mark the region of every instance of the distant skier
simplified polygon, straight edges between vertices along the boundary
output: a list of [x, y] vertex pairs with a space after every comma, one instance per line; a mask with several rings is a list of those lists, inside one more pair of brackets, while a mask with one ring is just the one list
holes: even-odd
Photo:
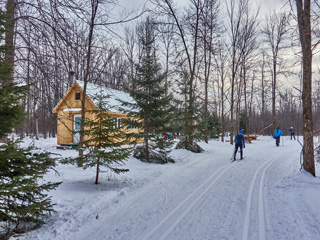
[[293, 136], [294, 140], [295, 140], [295, 131], [293, 127], [292, 126], [289, 130], [291, 135], [291, 141]]
[[274, 135], [274, 137], [276, 140], [276, 146], [279, 146], [280, 140], [280, 136], [284, 134], [283, 133], [279, 128], [279, 126], [275, 131], [273, 137]]
[[240, 151], [241, 159], [243, 159], [243, 148], [245, 148], [245, 139], [243, 135], [243, 131], [241, 129], [238, 134], [235, 137], [235, 145], [234, 156], [234, 160], [236, 160], [236, 154], [238, 150], [239, 146], [240, 147]]

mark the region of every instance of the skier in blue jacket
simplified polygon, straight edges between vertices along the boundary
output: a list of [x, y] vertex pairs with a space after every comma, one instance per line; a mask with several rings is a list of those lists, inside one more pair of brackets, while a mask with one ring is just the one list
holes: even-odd
[[244, 137], [243, 132], [241, 129], [238, 134], [235, 137], [235, 145], [234, 156], [234, 160], [236, 160], [236, 154], [238, 150], [239, 146], [240, 147], [240, 151], [241, 159], [243, 159], [243, 148], [245, 148], [245, 139]]
[[276, 146], [279, 146], [280, 140], [280, 136], [284, 134], [283, 133], [279, 128], [279, 126], [275, 131], [273, 137], [274, 135], [274, 137], [276, 140]]

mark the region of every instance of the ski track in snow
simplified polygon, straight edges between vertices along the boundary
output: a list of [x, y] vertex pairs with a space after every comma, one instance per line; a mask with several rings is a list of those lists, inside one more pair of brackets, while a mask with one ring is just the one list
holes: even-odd
[[[132, 239], [141, 239], [143, 240], [154, 239], [161, 234], [161, 237], [157, 239], [162, 240], [166, 239], [174, 229], [189, 212], [192, 208], [208, 191], [226, 171], [230, 169], [234, 165], [225, 165], [215, 170], [212, 176], [210, 177], [197, 188], [191, 194], [169, 213], [166, 217], [162, 219], [160, 223], [144, 234], [144, 237], [140, 238], [136, 236]], [[165, 231], [162, 230], [165, 229]]]
[[[280, 158], [285, 155], [285, 153], [281, 153], [264, 162], [260, 167], [256, 169], [249, 188], [248, 195], [246, 203], [246, 207], [244, 223], [243, 229], [242, 240], [246, 240], [249, 239], [249, 229], [253, 222], [251, 211], [253, 207], [252, 202], [256, 199], [258, 199], [258, 221], [259, 225], [258, 227], [259, 233], [258, 235], [260, 240], [266, 240], [266, 230], [265, 215], [264, 198], [265, 192], [264, 188], [265, 184], [265, 177], [267, 169], [276, 161]], [[257, 187], [258, 196], [254, 196], [254, 188]]]

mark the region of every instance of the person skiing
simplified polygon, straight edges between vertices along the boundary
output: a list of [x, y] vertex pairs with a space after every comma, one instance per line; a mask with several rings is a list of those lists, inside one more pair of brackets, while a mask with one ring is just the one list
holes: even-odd
[[292, 126], [289, 130], [291, 135], [291, 141], [293, 136], [294, 140], [295, 140], [295, 131], [293, 127]]
[[238, 134], [235, 137], [235, 145], [234, 156], [234, 160], [236, 160], [236, 154], [238, 150], [239, 147], [240, 149], [241, 160], [242, 158], [243, 160], [243, 148], [245, 148], [245, 139], [243, 133], [243, 132], [241, 129]]
[[279, 128], [279, 126], [275, 131], [273, 137], [274, 135], [274, 137], [276, 140], [276, 146], [279, 146], [280, 140], [280, 136], [284, 134], [283, 133]]

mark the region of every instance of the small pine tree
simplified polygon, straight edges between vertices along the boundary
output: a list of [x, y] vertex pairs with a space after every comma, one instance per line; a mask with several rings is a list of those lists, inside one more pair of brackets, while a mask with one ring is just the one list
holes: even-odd
[[[177, 149], [186, 149], [193, 152], [198, 153], [205, 151], [194, 141], [202, 139], [201, 132], [207, 124], [203, 120], [199, 125], [199, 121], [203, 115], [203, 106], [198, 102], [194, 101], [194, 97], [195, 95], [196, 89], [190, 89], [189, 84], [190, 76], [186, 73], [181, 75], [181, 83], [178, 87], [178, 92], [184, 97], [176, 101], [178, 110], [177, 117], [177, 121], [180, 125], [179, 129], [181, 130], [182, 134], [179, 142], [176, 146]], [[190, 95], [191, 91], [193, 96], [190, 100]]]
[[215, 138], [219, 138], [220, 128], [220, 122], [219, 118], [216, 113], [211, 113], [210, 115], [209, 113], [208, 124], [208, 131], [209, 137], [215, 139]]
[[134, 88], [131, 92], [131, 95], [137, 103], [132, 107], [139, 110], [135, 114], [140, 120], [140, 127], [144, 130], [136, 137], [144, 139], [143, 145], [138, 147], [134, 151], [134, 156], [142, 161], [160, 163], [173, 162], [173, 160], [168, 157], [168, 149], [173, 143], [169, 140], [164, 141], [163, 136], [166, 131], [172, 130], [172, 118], [174, 109], [171, 104], [172, 100], [172, 95], [167, 95], [164, 87], [165, 81], [165, 75], [160, 73], [161, 68], [157, 61], [155, 43], [155, 25], [149, 16], [144, 23], [142, 23], [138, 29], [139, 39], [142, 49], [143, 55], [139, 65], [137, 65], [137, 76], [134, 80]]
[[18, 148], [18, 142], [12, 143], [0, 145], [0, 186], [0, 219], [5, 225], [4, 230], [0, 233], [7, 236], [13, 232], [20, 233], [34, 228], [44, 223], [44, 218], [46, 214], [54, 211], [51, 199], [45, 192], [55, 189], [60, 183], [44, 182], [40, 181], [48, 171], [51, 168], [55, 166], [55, 160], [50, 157], [48, 153], [40, 154], [36, 156], [28, 156], [26, 153], [32, 148], [26, 149], [22, 149]]
[[95, 184], [98, 184], [99, 174], [102, 171], [100, 167], [105, 167], [118, 174], [122, 172], [126, 172], [130, 170], [116, 167], [113, 165], [124, 165], [124, 160], [129, 157], [132, 151], [132, 148], [125, 145], [130, 143], [128, 137], [125, 132], [127, 126], [121, 122], [121, 119], [114, 118], [109, 114], [108, 107], [108, 96], [104, 96], [102, 93], [96, 96], [99, 103], [96, 109], [87, 112], [95, 116], [93, 120], [87, 118], [84, 123], [83, 137], [84, 136], [83, 146], [88, 146], [87, 151], [81, 156], [64, 160], [62, 163], [69, 164], [67, 163], [75, 164], [79, 162], [83, 163], [83, 169], [91, 167], [96, 167], [96, 177]]
[[245, 130], [248, 134], [248, 129], [249, 119], [247, 114], [244, 110], [242, 113], [241, 111], [240, 118], [239, 129]]

